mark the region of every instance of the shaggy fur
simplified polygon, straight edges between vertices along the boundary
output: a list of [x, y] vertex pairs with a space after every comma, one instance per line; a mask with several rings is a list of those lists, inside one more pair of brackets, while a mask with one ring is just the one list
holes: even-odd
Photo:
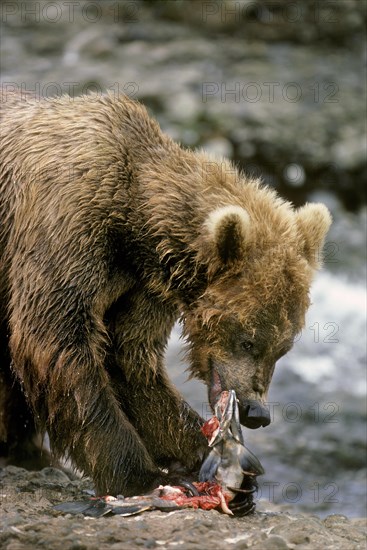
[[276, 360], [290, 348], [295, 334], [301, 329], [308, 302], [308, 291], [331, 216], [323, 205], [308, 205], [297, 212], [272, 191], [238, 173], [228, 161], [214, 161], [202, 153], [185, 150], [164, 135], [140, 104], [123, 97], [36, 99], [9, 94], [3, 99], [0, 154], [0, 309], [1, 375], [4, 382], [0, 395], [0, 449], [10, 461], [29, 448], [36, 429], [47, 429], [55, 456], [67, 454], [78, 468], [93, 477], [98, 493], [132, 493], [146, 489], [162, 477], [160, 468], [177, 461], [190, 470], [199, 464], [207, 446], [199, 431], [200, 420], [169, 382], [162, 362], [165, 348], [174, 321], [181, 318], [189, 342], [192, 374], [204, 380], [212, 389], [214, 373], [222, 389], [235, 388], [240, 401], [250, 399], [264, 402]]

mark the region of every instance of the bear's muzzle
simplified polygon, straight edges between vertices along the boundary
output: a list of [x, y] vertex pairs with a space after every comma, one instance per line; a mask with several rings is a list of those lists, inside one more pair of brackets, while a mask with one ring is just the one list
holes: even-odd
[[251, 399], [239, 400], [239, 407], [240, 421], [242, 425], [248, 428], [252, 429], [256, 429], [260, 427], [265, 427], [269, 425], [271, 421], [269, 409], [265, 405], [259, 401]]
[[[239, 407], [240, 423], [244, 426], [251, 429], [255, 429], [268, 426], [271, 422], [270, 412], [264, 403], [257, 399], [243, 399], [239, 398], [238, 401]], [[209, 399], [212, 409], [214, 409], [218, 398], [223, 390], [227, 390], [227, 385], [222, 380], [217, 368], [212, 367], [211, 372], [211, 380], [209, 386]]]

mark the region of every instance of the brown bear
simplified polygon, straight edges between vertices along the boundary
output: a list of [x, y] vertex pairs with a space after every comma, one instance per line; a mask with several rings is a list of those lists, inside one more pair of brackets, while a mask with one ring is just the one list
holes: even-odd
[[207, 445], [199, 429], [202, 421], [170, 383], [163, 364], [164, 351], [174, 322], [180, 318], [188, 341], [192, 375], [206, 382], [212, 406], [221, 390], [236, 389], [243, 424], [254, 429], [271, 422], [265, 403], [276, 360], [288, 351], [303, 325], [312, 275], [319, 264], [319, 253], [331, 219], [323, 204], [309, 204], [297, 210], [270, 189], [238, 172], [228, 161], [213, 160], [204, 153], [184, 149], [164, 134], [142, 105], [123, 96], [39, 98], [4, 93], [2, 99], [0, 161], [0, 352], [1, 356], [0, 451], [8, 462], [35, 464], [38, 450], [34, 442], [35, 433], [47, 429], [54, 457], [69, 456], [75, 466], [93, 478], [98, 493], [129, 494], [145, 491], [167, 475], [163, 470], [176, 462], [192, 472], [201, 462]]

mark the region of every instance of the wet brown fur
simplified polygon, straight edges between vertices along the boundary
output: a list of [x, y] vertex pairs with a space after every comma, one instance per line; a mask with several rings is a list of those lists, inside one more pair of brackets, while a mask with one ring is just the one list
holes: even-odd
[[[1, 375], [6, 382], [0, 392], [0, 450], [14, 458], [39, 429], [47, 429], [55, 456], [67, 454], [78, 468], [93, 477], [98, 492], [131, 494], [154, 484], [160, 475], [158, 468], [177, 460], [190, 470], [200, 463], [206, 444], [198, 429], [201, 421], [170, 384], [163, 366], [163, 353], [174, 322], [181, 317], [189, 342], [192, 373], [211, 385], [211, 365], [216, 364], [225, 386], [236, 389], [239, 397], [265, 399], [275, 360], [290, 348], [294, 335], [301, 329], [308, 304], [308, 292], [322, 242], [330, 221], [325, 208], [309, 205], [297, 212], [270, 190], [240, 174], [228, 161], [213, 161], [204, 153], [185, 150], [165, 135], [140, 104], [125, 97], [84, 97], [41, 100], [9, 94], [3, 97], [0, 154], [0, 306]], [[239, 343], [245, 338], [253, 341], [255, 351], [245, 354]], [[23, 420], [14, 421], [16, 401]], [[217, 210], [225, 206], [237, 207], [224, 213]]]

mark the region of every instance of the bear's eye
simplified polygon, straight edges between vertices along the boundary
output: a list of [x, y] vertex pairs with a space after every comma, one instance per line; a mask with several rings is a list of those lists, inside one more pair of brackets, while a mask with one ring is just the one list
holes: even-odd
[[254, 345], [251, 341], [245, 340], [241, 342], [241, 348], [245, 351], [249, 352], [249, 351], [253, 350]]

